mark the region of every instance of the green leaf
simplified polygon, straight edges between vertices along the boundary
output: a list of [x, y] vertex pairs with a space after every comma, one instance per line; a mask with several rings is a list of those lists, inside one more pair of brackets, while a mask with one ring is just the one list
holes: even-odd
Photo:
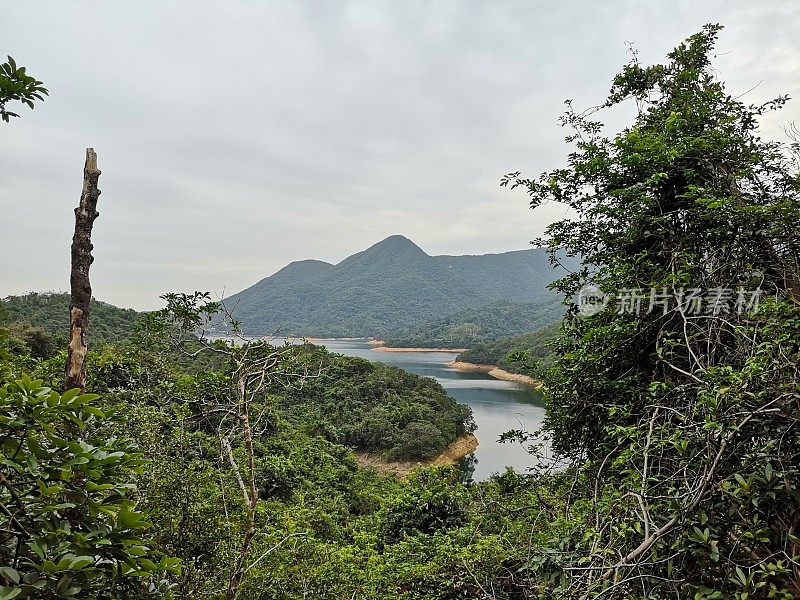
[[74, 388], [67, 391], [61, 395], [60, 400], [60, 404], [70, 404], [73, 400], [81, 395], [81, 390], [78, 388]]
[[20, 576], [18, 572], [13, 568], [9, 566], [0, 567], [0, 576], [1, 576], [11, 582], [17, 584], [20, 582]]
[[70, 568], [74, 570], [80, 570], [84, 568], [89, 565], [93, 564], [95, 561], [94, 557], [88, 556], [80, 556], [82, 557], [77, 557], [71, 562]]
[[150, 527], [152, 525], [145, 520], [141, 514], [135, 511], [129, 510], [127, 508], [123, 508], [117, 515], [117, 522], [118, 526], [124, 529], [142, 529]]
[[23, 592], [22, 588], [16, 587], [17, 588], [0, 587], [0, 600], [10, 600], [19, 596]]

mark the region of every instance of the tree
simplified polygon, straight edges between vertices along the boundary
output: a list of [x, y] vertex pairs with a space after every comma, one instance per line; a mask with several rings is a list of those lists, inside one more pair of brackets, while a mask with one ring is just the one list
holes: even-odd
[[11, 117], [20, 117], [17, 113], [9, 111], [6, 107], [6, 103], [18, 101], [33, 109], [35, 101], [43, 101], [48, 94], [48, 90], [42, 86], [42, 82], [27, 74], [26, 67], [18, 67], [12, 56], [7, 56], [7, 62], [0, 64], [0, 119], [8, 124]]
[[86, 359], [88, 351], [88, 332], [92, 293], [89, 275], [90, 268], [93, 261], [91, 237], [94, 222], [99, 215], [96, 209], [100, 192], [97, 185], [101, 173], [97, 166], [97, 156], [93, 148], [87, 148], [84, 168], [82, 192], [80, 198], [79, 205], [75, 210], [75, 227], [71, 250], [71, 272], [70, 276], [71, 294], [69, 311], [70, 317], [70, 331], [67, 358], [65, 368], [65, 389], [78, 388], [84, 390], [86, 383]]
[[[510, 173], [501, 184], [527, 189], [533, 208], [548, 200], [566, 203], [579, 217], [551, 224], [545, 241], [555, 258], [558, 249], [583, 258], [584, 268], [553, 285], [572, 302], [547, 385], [548, 412], [546, 426], [556, 453], [571, 459], [591, 508], [561, 563], [568, 577], [564, 597], [602, 597], [788, 598], [800, 593], [800, 449], [798, 369], [800, 254], [799, 145], [764, 141], [758, 135], [758, 117], [785, 105], [786, 96], [752, 107], [729, 95], [710, 62], [720, 25], [709, 25], [672, 50], [665, 64], [643, 67], [635, 57], [614, 80], [609, 97], [600, 108], [576, 114], [570, 102], [562, 124], [573, 129], [566, 141], [575, 145], [566, 166], [530, 180]], [[639, 110], [633, 124], [610, 139], [592, 114], [631, 100]], [[609, 301], [603, 310], [582, 316], [575, 298], [590, 283]]]
[[164, 574], [178, 570], [176, 560], [154, 554], [145, 544], [141, 534], [149, 527], [144, 515], [136, 511], [135, 492], [132, 477], [144, 464], [135, 449], [121, 440], [103, 438], [95, 432], [109, 418], [94, 404], [98, 397], [75, 389], [61, 395], [42, 385], [41, 381], [24, 378], [0, 386], [0, 565], [0, 599], [18, 598], [111, 599], [127, 595], [157, 597], [169, 596], [169, 585], [161, 579]]
[[12, 344], [17, 345], [16, 350], [21, 354], [30, 354], [31, 357], [38, 359], [46, 359], [51, 358], [57, 354], [57, 347], [51, 335], [43, 328], [34, 326], [24, 323], [15, 323], [7, 329]]
[[[211, 301], [208, 292], [196, 292], [192, 294], [170, 293], [161, 297], [167, 302], [166, 308], [145, 316], [144, 333], [152, 343], [195, 356], [207, 352], [220, 354], [228, 360], [231, 387], [198, 408], [199, 418], [213, 421], [220, 443], [220, 456], [228, 465], [241, 493], [245, 518], [241, 528], [238, 554], [230, 570], [226, 599], [233, 600], [238, 597], [256, 532], [256, 518], [261, 492], [257, 484], [255, 441], [261, 421], [266, 412], [264, 404], [267, 386], [277, 384], [290, 387], [312, 377], [317, 377], [321, 368], [304, 362], [301, 356], [287, 343], [282, 347], [274, 347], [266, 340], [245, 338], [223, 303]], [[205, 330], [211, 326], [233, 331], [231, 339], [205, 344]], [[253, 408], [260, 399], [260, 412], [254, 415]]]
[[469, 496], [465, 489], [458, 481], [458, 471], [449, 467], [434, 467], [415, 471], [403, 493], [394, 498], [390, 504], [382, 510], [380, 517], [380, 533], [385, 543], [395, 543], [406, 537], [420, 533], [430, 535], [438, 531], [463, 525], [467, 519], [465, 509]]

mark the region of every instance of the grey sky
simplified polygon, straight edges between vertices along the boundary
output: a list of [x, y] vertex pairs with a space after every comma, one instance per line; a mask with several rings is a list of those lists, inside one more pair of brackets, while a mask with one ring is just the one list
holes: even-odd
[[798, 99], [764, 124], [765, 137], [783, 137], [781, 126], [800, 119], [800, 2], [589, 2], [243, 2], [68, 1], [0, 2], [0, 54], [11, 54], [50, 88], [50, 99], [8, 125], [0, 124], [0, 296], [28, 291], [67, 290], [72, 211], [79, 197], [84, 147], [94, 146], [103, 172], [92, 276], [95, 296], [124, 307], [155, 308], [161, 292], [203, 290], [236, 292], [294, 260], [312, 257], [335, 262], [393, 233], [405, 234], [431, 254], [485, 253], [524, 248], [561, 210], [555, 205], [530, 212], [523, 194], [498, 187], [500, 175], [516, 169], [532, 174], [561, 165], [568, 150], [556, 121], [569, 97], [581, 108], [603, 101], [613, 75], [628, 59], [625, 42], [635, 42], [645, 63], [660, 60], [674, 45], [709, 21], [724, 23], [717, 64], [731, 91], [757, 102], [785, 92]]

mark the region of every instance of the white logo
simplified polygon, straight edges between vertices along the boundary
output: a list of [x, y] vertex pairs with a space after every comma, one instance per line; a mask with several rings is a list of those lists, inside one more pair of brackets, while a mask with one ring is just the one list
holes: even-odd
[[600, 288], [593, 284], [585, 284], [579, 291], [577, 301], [579, 314], [583, 316], [591, 316], [596, 314], [603, 310], [608, 303], [609, 299], [607, 295], [600, 290]]

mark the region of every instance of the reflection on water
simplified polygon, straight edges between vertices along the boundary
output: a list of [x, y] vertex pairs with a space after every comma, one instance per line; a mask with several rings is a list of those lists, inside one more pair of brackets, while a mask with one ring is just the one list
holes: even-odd
[[501, 444], [496, 441], [502, 433], [514, 429], [533, 431], [539, 427], [544, 417], [544, 408], [540, 396], [537, 392], [517, 383], [498, 380], [483, 373], [466, 373], [447, 367], [446, 363], [451, 362], [455, 357], [454, 353], [431, 352], [383, 352], [375, 350], [363, 340], [325, 340], [317, 343], [327, 346], [330, 351], [394, 365], [416, 374], [434, 378], [459, 402], [471, 407], [477, 428], [475, 433], [481, 442], [473, 456], [462, 462], [462, 468], [477, 481], [485, 480], [494, 473], [503, 472], [507, 465], [522, 473], [532, 464], [533, 459], [520, 444], [514, 443]]

